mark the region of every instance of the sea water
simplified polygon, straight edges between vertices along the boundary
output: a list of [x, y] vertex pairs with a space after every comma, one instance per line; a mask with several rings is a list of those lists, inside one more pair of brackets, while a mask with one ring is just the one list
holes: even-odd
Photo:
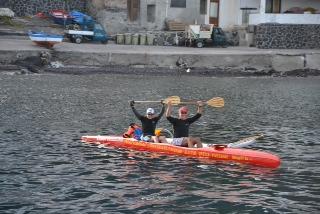
[[[254, 213], [318, 213], [320, 192], [320, 152], [319, 147], [320, 113], [320, 77], [299, 78], [223, 78], [184, 76], [165, 76], [98, 74], [86, 75], [46, 74], [18, 75], [2, 72], [0, 76], [0, 213]], [[217, 96], [225, 98], [225, 108], [206, 107], [203, 116], [190, 127], [190, 135], [200, 137], [205, 143], [230, 143], [255, 134], [261, 134], [265, 136], [250, 148], [277, 154], [283, 160], [279, 169], [273, 169], [230, 163], [173, 156], [94, 146], [82, 143], [80, 139], [82, 135], [115, 135], [124, 133], [131, 122], [138, 122], [129, 106], [129, 100], [159, 100], [174, 95], [179, 96], [184, 100], [208, 100]], [[158, 113], [162, 105], [155, 104], [136, 104], [136, 109], [143, 115], [147, 107], [154, 107]], [[172, 129], [164, 116], [157, 126]], [[193, 115], [196, 111], [196, 106], [188, 106]], [[176, 116], [177, 108], [172, 113]]]

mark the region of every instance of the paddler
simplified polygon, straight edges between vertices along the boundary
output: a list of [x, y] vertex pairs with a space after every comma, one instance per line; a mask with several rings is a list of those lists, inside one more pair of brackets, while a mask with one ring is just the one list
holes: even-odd
[[166, 113], [167, 120], [173, 125], [174, 134], [173, 132], [174, 137], [172, 140], [171, 144], [178, 146], [187, 147], [193, 147], [197, 144], [197, 148], [202, 148], [202, 144], [200, 138], [189, 137], [189, 127], [190, 125], [201, 117], [203, 112], [203, 107], [204, 105], [202, 101], [198, 101], [197, 104], [197, 113], [192, 117], [188, 117], [189, 111], [187, 107], [185, 106], [179, 108], [179, 117], [177, 118], [171, 116], [172, 109], [172, 105], [170, 101], [168, 103], [168, 107]]
[[142, 127], [142, 131], [143, 133], [140, 139], [140, 140], [148, 142], [165, 143], [166, 143], [166, 141], [165, 137], [157, 137], [155, 136], [155, 132], [156, 126], [158, 122], [163, 115], [165, 110], [165, 104], [162, 100], [161, 102], [162, 108], [158, 116], [155, 114], [155, 110], [152, 108], [148, 108], [146, 111], [146, 115], [142, 115], [136, 110], [134, 106], [135, 102], [134, 101], [130, 101], [130, 105], [136, 117], [141, 121]]

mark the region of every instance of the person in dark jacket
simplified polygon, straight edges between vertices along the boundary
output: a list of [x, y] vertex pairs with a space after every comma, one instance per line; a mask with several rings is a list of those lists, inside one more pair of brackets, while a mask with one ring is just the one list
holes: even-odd
[[161, 112], [157, 115], [155, 114], [155, 110], [152, 108], [148, 108], [146, 111], [146, 115], [142, 115], [136, 110], [134, 106], [135, 102], [134, 101], [130, 101], [130, 105], [135, 115], [141, 122], [142, 126], [142, 130], [143, 134], [142, 133], [141, 139], [142, 141], [153, 142], [160, 143], [158, 142], [166, 143], [165, 141], [165, 137], [164, 139], [157, 137], [155, 137], [155, 133], [156, 125], [163, 115], [165, 110], [165, 105], [163, 101], [161, 101], [162, 107]]
[[168, 107], [166, 113], [167, 120], [173, 125], [174, 137], [172, 140], [171, 144], [178, 146], [187, 147], [193, 147], [197, 144], [197, 148], [202, 148], [202, 144], [200, 138], [190, 137], [189, 136], [189, 126], [201, 117], [203, 112], [203, 107], [204, 105], [202, 101], [198, 101], [197, 104], [198, 105], [197, 112], [193, 117], [188, 117], [189, 112], [187, 107], [185, 106], [181, 107], [179, 110], [179, 117], [177, 118], [171, 116], [172, 108], [171, 102], [168, 102]]

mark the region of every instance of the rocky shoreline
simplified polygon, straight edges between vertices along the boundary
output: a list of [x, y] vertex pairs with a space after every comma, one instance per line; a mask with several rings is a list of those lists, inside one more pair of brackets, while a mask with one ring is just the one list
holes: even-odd
[[212, 68], [208, 69], [202, 68], [189, 68], [190, 70], [182, 68], [145, 68], [137, 68], [125, 66], [92, 67], [86, 66], [71, 66], [55, 68], [50, 65], [41, 66], [33, 64], [28, 61], [28, 64], [21, 64], [21, 62], [16, 64], [4, 65], [0, 65], [0, 73], [8, 72], [16, 75], [31, 74], [52, 73], [56, 74], [79, 75], [104, 74], [115, 74], [138, 75], [167, 76], [177, 76], [181, 75], [186, 76], [197, 76], [220, 77], [297, 77], [320, 76], [319, 70], [307, 69], [300, 69], [289, 71], [282, 72], [278, 72], [273, 70], [258, 70], [255, 68], [251, 68], [247, 67], [243, 68], [238, 67], [220, 68]]

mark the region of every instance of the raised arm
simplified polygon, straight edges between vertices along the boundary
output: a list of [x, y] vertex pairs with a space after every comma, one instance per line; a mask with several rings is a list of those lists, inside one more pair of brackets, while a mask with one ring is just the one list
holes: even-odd
[[166, 118], [167, 117], [171, 117], [172, 109], [172, 105], [170, 100], [167, 104]]
[[130, 107], [131, 107], [133, 112], [138, 119], [141, 119], [143, 116], [140, 114], [138, 112], [135, 108], [134, 105], [134, 101], [130, 101]]
[[163, 100], [161, 101], [162, 107], [161, 111], [158, 116], [160, 119], [163, 115], [165, 111], [165, 104]]
[[202, 101], [198, 101], [197, 104], [198, 105], [197, 109], [197, 113], [199, 114], [203, 114], [204, 104]]

